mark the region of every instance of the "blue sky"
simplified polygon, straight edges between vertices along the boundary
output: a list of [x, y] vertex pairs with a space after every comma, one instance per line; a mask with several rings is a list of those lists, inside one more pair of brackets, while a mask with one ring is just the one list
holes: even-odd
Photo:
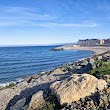
[[110, 37], [110, 0], [0, 0], [0, 45], [35, 45], [40, 44], [40, 45], [44, 44], [63, 43], [70, 43], [75, 42], [79, 39], [92, 38], [96, 38], [101, 39]]

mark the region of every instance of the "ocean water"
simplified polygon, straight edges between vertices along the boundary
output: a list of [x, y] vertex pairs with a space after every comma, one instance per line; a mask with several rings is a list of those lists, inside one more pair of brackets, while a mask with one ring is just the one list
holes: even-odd
[[60, 51], [48, 51], [51, 49], [57, 47], [55, 46], [32, 46], [28, 47], [1, 47], [0, 50], [0, 84], [12, 81], [16, 81], [20, 80], [20, 79], [31, 75], [40, 73], [41, 72], [48, 71], [57, 67], [65, 63], [72, 62], [73, 62], [79, 59], [92, 56], [93, 52], [89, 51], [70, 50]]

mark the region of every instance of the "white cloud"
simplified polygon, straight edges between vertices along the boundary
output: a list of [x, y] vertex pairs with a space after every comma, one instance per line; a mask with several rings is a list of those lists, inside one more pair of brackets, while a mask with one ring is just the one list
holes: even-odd
[[82, 23], [70, 23], [72, 24], [68, 23], [61, 23], [63, 24], [59, 23], [55, 23], [49, 22], [51, 23], [41, 23], [33, 24], [34, 26], [47, 27], [96, 27], [98, 25], [95, 23], [84, 23], [86, 24]]
[[26, 24], [27, 24], [28, 21], [15, 21], [17, 22], [11, 21], [0, 21], [0, 27], [5, 27], [16, 26], [20, 26]]
[[31, 22], [27, 21], [18, 21], [14, 22], [10, 21], [8, 22], [0, 22], [0, 27], [16, 26], [22, 26], [23, 25], [28, 26], [32, 26], [37, 27], [35, 26], [40, 27], [54, 28], [62, 28], [75, 27], [95, 27], [98, 25], [95, 23], [84, 23], [86, 24], [82, 23], [59, 23], [49, 22], [37, 23], [33, 22], [29, 21]]
[[55, 16], [54, 16], [47, 14], [42, 14], [37, 13], [35, 9], [18, 7], [3, 7], [5, 8], [1, 8], [0, 11], [0, 27], [17, 26], [32, 26], [47, 27], [51, 27], [49, 28], [54, 27], [95, 27], [97, 24], [93, 22], [88, 21], [88, 19], [85, 23], [85, 21], [81, 23], [58, 23], [57, 21], [57, 23], [52, 20], [57, 20], [58, 22], [58, 18]]
[[56, 17], [54, 16], [52, 16], [48, 14], [40, 14], [38, 13], [34, 10], [30, 8], [15, 7], [3, 7], [5, 8], [0, 8], [0, 26], [8, 26], [12, 25], [10, 26], [15, 25], [19, 25], [23, 23], [23, 24], [26, 23], [30, 23], [32, 21], [48, 21], [56, 19]]

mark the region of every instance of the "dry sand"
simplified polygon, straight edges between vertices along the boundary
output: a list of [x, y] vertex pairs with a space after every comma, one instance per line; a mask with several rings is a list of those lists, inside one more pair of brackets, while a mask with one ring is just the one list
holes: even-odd
[[74, 46], [60, 46], [62, 47], [58, 47], [55, 49], [59, 49], [70, 50], [88, 50], [92, 51], [96, 54], [102, 54], [102, 53], [110, 51], [110, 47], [98, 46], [88, 47]]

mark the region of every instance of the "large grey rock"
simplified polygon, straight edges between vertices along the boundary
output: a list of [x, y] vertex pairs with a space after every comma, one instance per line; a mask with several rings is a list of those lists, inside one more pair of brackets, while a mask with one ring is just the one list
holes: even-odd
[[72, 75], [72, 76], [62, 81], [57, 81], [50, 86], [51, 91], [55, 94], [60, 104], [62, 105], [66, 103], [71, 103], [71, 102], [79, 100], [81, 98], [83, 98], [87, 96], [91, 95], [91, 93], [95, 93], [96, 89], [98, 88], [100, 90], [104, 89], [104, 88], [107, 84], [105, 80], [101, 80], [101, 79], [99, 80], [95, 77], [91, 75], [87, 74], [80, 75], [76, 74], [77, 75]]

